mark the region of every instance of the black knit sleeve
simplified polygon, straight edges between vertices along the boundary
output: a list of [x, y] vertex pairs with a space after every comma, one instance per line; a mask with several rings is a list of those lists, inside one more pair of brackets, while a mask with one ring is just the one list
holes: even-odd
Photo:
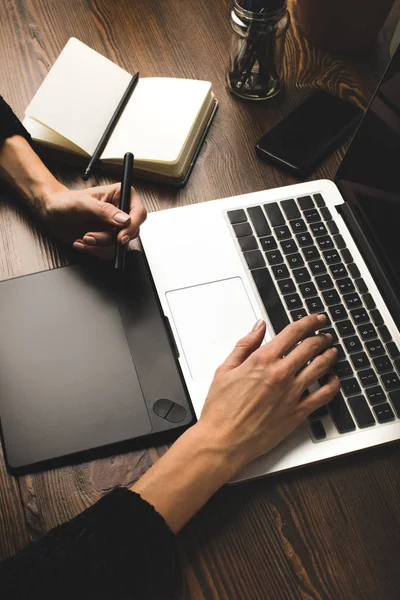
[[0, 595], [3, 600], [25, 599], [60, 600], [94, 599], [99, 600], [153, 599], [162, 600], [175, 597], [177, 578], [177, 559], [174, 535], [160, 515], [138, 495], [119, 487], [74, 519], [56, 528], [0, 565]]
[[13, 112], [10, 107], [5, 101], [1, 95], [0, 98], [0, 144], [7, 138], [16, 135], [20, 135], [26, 139], [30, 143], [32, 142], [30, 134], [28, 132], [17, 117]]

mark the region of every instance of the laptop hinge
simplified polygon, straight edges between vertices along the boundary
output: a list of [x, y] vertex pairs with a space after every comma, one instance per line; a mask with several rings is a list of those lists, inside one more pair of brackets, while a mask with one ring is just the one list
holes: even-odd
[[358, 221], [353, 209], [349, 203], [345, 203], [337, 206], [336, 208], [343, 218], [355, 241], [357, 246], [365, 261], [373, 277], [375, 282], [381, 293], [398, 327], [400, 327], [400, 304], [393, 289], [374, 252], [365, 234]]

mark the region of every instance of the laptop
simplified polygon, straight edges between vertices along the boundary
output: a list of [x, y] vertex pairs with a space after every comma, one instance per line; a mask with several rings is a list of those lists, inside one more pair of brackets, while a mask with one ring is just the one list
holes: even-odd
[[179, 353], [179, 361], [195, 413], [199, 417], [215, 369], [229, 353], [237, 340], [250, 331], [256, 319], [263, 318], [267, 323], [266, 342], [290, 323], [310, 313], [325, 312], [331, 321], [325, 329], [332, 333], [339, 353], [335, 371], [341, 382], [341, 393], [326, 407], [320, 409], [272, 452], [256, 460], [237, 476], [237, 481], [261, 476], [400, 439], [400, 177], [400, 52], [399, 48], [392, 59], [336, 175], [336, 183], [320, 180], [223, 199], [150, 214], [141, 231], [141, 239], [164, 314], [168, 317]]
[[15, 471], [28, 470], [94, 455], [162, 442], [177, 436], [199, 417], [216, 367], [224, 360], [238, 339], [249, 332], [257, 319], [267, 320], [266, 343], [291, 322], [313, 312], [326, 312], [339, 356], [334, 370], [341, 380], [341, 392], [328, 406], [318, 410], [276, 449], [247, 466], [234, 481], [242, 481], [400, 439], [400, 259], [398, 236], [400, 217], [400, 192], [398, 174], [400, 159], [400, 51], [397, 50], [357, 131], [336, 177], [336, 183], [320, 180], [152, 213], [140, 230], [144, 252], [130, 252], [123, 278], [102, 266], [75, 265], [0, 283], [0, 412], [3, 445], [8, 468]]

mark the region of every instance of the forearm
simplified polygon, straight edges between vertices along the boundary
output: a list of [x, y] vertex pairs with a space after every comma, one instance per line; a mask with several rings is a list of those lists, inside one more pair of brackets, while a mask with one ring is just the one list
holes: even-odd
[[62, 191], [66, 189], [50, 172], [26, 140], [22, 136], [16, 135], [6, 139], [0, 146], [0, 177], [16, 190], [21, 198], [36, 212], [41, 213], [44, 208], [47, 196], [55, 192]]
[[181, 436], [161, 459], [150, 468], [131, 488], [156, 509], [173, 531], [177, 533], [223, 484], [229, 481], [238, 468], [236, 462], [228, 447], [204, 435], [201, 425], [196, 424]]

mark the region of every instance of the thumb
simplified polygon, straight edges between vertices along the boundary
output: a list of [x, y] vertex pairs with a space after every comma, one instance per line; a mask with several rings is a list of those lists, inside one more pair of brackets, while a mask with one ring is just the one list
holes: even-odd
[[119, 208], [108, 202], [101, 202], [93, 199], [86, 201], [84, 208], [89, 215], [93, 218], [97, 218], [103, 224], [120, 227], [128, 225], [131, 217], [126, 213], [120, 210]]
[[219, 370], [227, 371], [231, 370], [241, 365], [253, 352], [259, 348], [265, 335], [266, 325], [263, 320], [259, 320], [255, 324], [252, 331], [238, 341], [234, 349], [221, 366]]

